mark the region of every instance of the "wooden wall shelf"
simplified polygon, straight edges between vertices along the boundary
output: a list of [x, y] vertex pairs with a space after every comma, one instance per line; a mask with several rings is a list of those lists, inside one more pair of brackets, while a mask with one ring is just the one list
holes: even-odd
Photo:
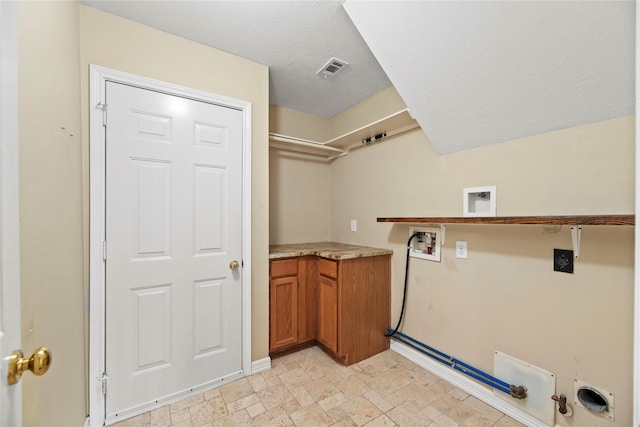
[[590, 225], [603, 226], [635, 226], [635, 215], [574, 215], [572, 216], [512, 216], [490, 217], [381, 217], [377, 218], [377, 222], [397, 223], [418, 223], [441, 224], [501, 224], [506, 225], [510, 224], [533, 225], [561, 225], [584, 226]]

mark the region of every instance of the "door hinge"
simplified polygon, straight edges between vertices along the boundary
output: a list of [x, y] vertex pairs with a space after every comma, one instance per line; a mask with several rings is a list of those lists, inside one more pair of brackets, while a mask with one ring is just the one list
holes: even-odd
[[102, 112], [102, 125], [106, 127], [107, 119], [107, 109], [108, 105], [105, 103], [104, 103], [101, 102], [96, 105], [96, 108], [101, 110]]
[[106, 373], [102, 373], [101, 376], [97, 377], [98, 381], [100, 381], [102, 385], [102, 394], [106, 396], [107, 390], [107, 382], [110, 378]]
[[102, 257], [103, 261], [106, 261], [107, 257], [107, 245], [106, 241], [103, 241], [102, 244]]

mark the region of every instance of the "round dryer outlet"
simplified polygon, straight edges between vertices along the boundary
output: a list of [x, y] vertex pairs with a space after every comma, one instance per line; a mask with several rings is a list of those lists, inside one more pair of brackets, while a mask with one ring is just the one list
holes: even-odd
[[574, 383], [574, 403], [579, 407], [586, 409], [592, 413], [592, 414], [606, 418], [611, 421], [615, 421], [614, 410], [614, 394], [599, 387], [596, 387], [575, 378]]

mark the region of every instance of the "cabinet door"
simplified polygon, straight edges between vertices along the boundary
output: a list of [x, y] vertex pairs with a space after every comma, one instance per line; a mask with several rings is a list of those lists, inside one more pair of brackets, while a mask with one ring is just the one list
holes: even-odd
[[337, 354], [338, 350], [338, 341], [337, 337], [338, 329], [338, 288], [336, 280], [321, 275], [319, 276], [318, 301], [318, 340], [325, 346], [332, 351]]
[[296, 276], [288, 276], [270, 280], [270, 349], [273, 350], [293, 344], [297, 343], [298, 337], [298, 281]]

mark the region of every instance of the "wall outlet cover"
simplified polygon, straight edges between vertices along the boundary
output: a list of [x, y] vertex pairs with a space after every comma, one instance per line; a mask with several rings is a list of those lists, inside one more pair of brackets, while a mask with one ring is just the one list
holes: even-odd
[[569, 273], [574, 273], [574, 254], [573, 250], [554, 249], [554, 254], [553, 258], [554, 266], [554, 271]]
[[467, 245], [467, 241], [456, 241], [456, 258], [463, 259], [467, 259], [468, 257]]

